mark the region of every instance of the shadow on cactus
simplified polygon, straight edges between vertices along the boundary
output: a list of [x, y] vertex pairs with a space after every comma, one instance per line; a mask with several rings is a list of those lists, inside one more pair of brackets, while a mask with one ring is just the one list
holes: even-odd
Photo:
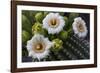
[[59, 12], [55, 12], [37, 11], [33, 11], [23, 10], [22, 13], [22, 62], [32, 62], [49, 61], [53, 61], [70, 60], [74, 60], [89, 59], [90, 57], [90, 48], [89, 44], [90, 38], [89, 34], [90, 30], [90, 17], [89, 19], [90, 15], [87, 13], [75, 13]]

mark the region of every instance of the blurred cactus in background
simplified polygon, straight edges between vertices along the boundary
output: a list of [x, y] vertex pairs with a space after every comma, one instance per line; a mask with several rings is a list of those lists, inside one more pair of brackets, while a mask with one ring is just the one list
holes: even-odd
[[[80, 13], [69, 13], [59, 12], [59, 16], [60, 15], [62, 16], [64, 21], [65, 21], [65, 24], [63, 28], [59, 33], [55, 34], [49, 34], [47, 30], [43, 28], [43, 20], [49, 13], [53, 13], [51, 12], [35, 11], [31, 11], [23, 10], [22, 13], [22, 62], [27, 62], [34, 61], [32, 62], [47, 61], [52, 61], [69, 60], [76, 60], [89, 59], [90, 57], [90, 53], [89, 38], [87, 39], [78, 37], [78, 35], [73, 32], [72, 24], [73, 24], [75, 18], [80, 16]], [[37, 58], [33, 58], [29, 56], [29, 53], [26, 46], [27, 46], [28, 41], [33, 37], [34, 37], [35, 34], [40, 34], [44, 36], [44, 38], [47, 38], [43, 41], [49, 40], [53, 42], [53, 46], [50, 49], [50, 51], [48, 55], [43, 58], [39, 59]], [[53, 27], [53, 29], [57, 27], [60, 26], [58, 25], [59, 21], [55, 19], [51, 20], [49, 20], [51, 21], [47, 23], [51, 26], [50, 24], [52, 23], [52, 26], [56, 26], [54, 25], [57, 24], [58, 24], [56, 27]], [[40, 50], [46, 46], [46, 44], [43, 45], [45, 46], [41, 46], [40, 42], [39, 44], [37, 47], [41, 48], [40, 49]], [[85, 19], [86, 23], [88, 22]], [[85, 17], [88, 18], [88, 16]], [[88, 36], [87, 34], [86, 38]], [[87, 30], [89, 31], [88, 28]], [[36, 46], [32, 46], [35, 47], [36, 47]], [[86, 25], [88, 25], [87, 23]]]
[[23, 43], [27, 42], [28, 39], [29, 41], [30, 35], [27, 31], [23, 30], [22, 33], [22, 41]]

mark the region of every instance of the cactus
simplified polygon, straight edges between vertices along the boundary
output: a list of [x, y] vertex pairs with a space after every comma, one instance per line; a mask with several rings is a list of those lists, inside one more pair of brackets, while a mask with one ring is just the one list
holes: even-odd
[[[71, 13], [67, 15], [61, 12], [62, 13], [58, 13], [64, 17], [65, 23], [64, 29], [58, 34], [49, 34], [48, 31], [42, 28], [42, 21], [45, 16], [46, 18], [46, 15], [50, 12], [46, 12], [30, 11], [31, 12], [25, 11], [27, 12], [23, 12], [22, 15], [22, 56], [24, 57], [23, 62], [25, 62], [24, 60], [28, 61], [24, 58], [28, 58], [27, 57], [34, 62], [49, 61], [55, 61], [70, 60], [76, 60], [89, 59], [90, 57], [90, 52], [89, 48], [90, 48], [88, 40], [83, 39], [78, 37], [77, 35], [73, 34], [72, 25], [74, 18], [78, 17], [80, 15], [77, 13]], [[36, 34], [38, 33], [44, 35], [46, 38], [47, 36], [49, 40], [56, 43], [55, 44], [51, 49], [50, 47], [50, 51], [48, 55], [48, 56], [45, 57], [41, 59], [33, 58], [28, 56], [28, 52], [26, 46], [27, 42], [30, 38], [31, 37], [35, 35]]]
[[[79, 59], [89, 59], [89, 45], [86, 44], [86, 41], [87, 43], [90, 43], [85, 40], [85, 44], [84, 41], [82, 42], [82, 40], [80, 40], [80, 38], [76, 38], [76, 35], [74, 35], [66, 40], [67, 42], [64, 43], [63, 49], [60, 49], [59, 51], [56, 52], [52, 51], [50, 52], [50, 55], [47, 57], [39, 61], [57, 61], [60, 60], [61, 61], [61, 60], [79, 60]], [[82, 43], [79, 43], [79, 42], [82, 42]], [[37, 62], [39, 62], [38, 60]], [[74, 40], [73, 39], [74, 39]]]

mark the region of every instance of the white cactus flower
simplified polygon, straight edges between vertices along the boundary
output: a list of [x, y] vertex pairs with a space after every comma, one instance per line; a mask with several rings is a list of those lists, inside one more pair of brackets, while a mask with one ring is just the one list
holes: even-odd
[[49, 51], [51, 50], [49, 50], [53, 44], [51, 44], [53, 43], [49, 41], [47, 37], [46, 39], [43, 35], [37, 34], [35, 34], [32, 38], [32, 39], [27, 42], [27, 49], [29, 53], [29, 57], [30, 56], [34, 58], [37, 58], [39, 60], [47, 56], [48, 54], [49, 56]]
[[43, 20], [43, 28], [45, 28], [48, 32], [50, 34], [56, 34], [60, 32], [63, 28], [65, 24], [65, 22], [62, 16], [59, 15], [59, 13], [49, 13]]
[[73, 23], [72, 26], [75, 34], [76, 34], [81, 38], [87, 37], [86, 36], [88, 32], [85, 21], [80, 17], [76, 17], [78, 18], [75, 18]]

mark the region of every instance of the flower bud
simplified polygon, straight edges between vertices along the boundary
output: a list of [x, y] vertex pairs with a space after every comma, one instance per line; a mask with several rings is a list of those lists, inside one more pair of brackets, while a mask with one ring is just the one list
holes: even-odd
[[43, 15], [42, 12], [40, 12], [36, 14], [35, 17], [36, 21], [41, 23], [43, 19]]
[[68, 32], [63, 30], [63, 31], [60, 32], [60, 37], [62, 40], [66, 40], [68, 37]]
[[32, 27], [32, 32], [33, 34], [38, 33], [40, 33], [42, 30], [42, 25], [38, 22], [36, 22]]
[[58, 50], [62, 49], [63, 41], [59, 39], [54, 39], [53, 41], [54, 45], [52, 49], [54, 51], [60, 51]]

